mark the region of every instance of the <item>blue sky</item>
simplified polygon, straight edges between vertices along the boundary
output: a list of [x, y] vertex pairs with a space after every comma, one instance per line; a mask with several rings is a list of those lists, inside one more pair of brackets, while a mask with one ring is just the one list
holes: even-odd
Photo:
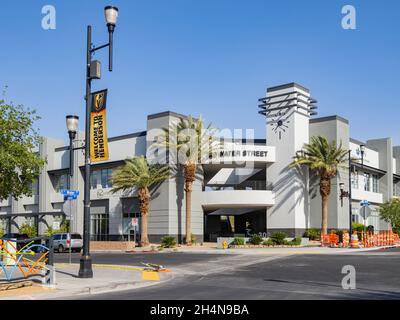
[[[263, 96], [267, 87], [295, 81], [311, 89], [311, 93], [319, 102], [319, 117], [336, 114], [351, 120], [351, 137], [362, 140], [391, 136], [396, 144], [400, 144], [399, 120], [400, 112], [398, 99], [400, 62], [400, 2], [396, 0], [376, 1], [300, 0], [140, 0], [111, 1], [91, 0], [6, 1], [2, 0], [0, 67], [0, 86], [8, 85], [7, 99], [36, 109], [42, 118], [39, 123], [41, 134], [66, 140], [65, 114], [76, 114], [80, 116], [82, 130], [84, 113], [86, 24], [92, 24], [94, 43], [99, 46], [107, 41], [107, 34], [103, 13], [104, 4], [114, 4], [120, 8], [120, 15], [115, 35], [114, 72], [107, 72], [107, 50], [94, 56], [103, 62], [102, 79], [94, 82], [93, 90], [108, 88], [108, 130], [110, 136], [145, 130], [147, 114], [169, 110], [187, 114], [200, 115], [220, 128], [254, 128], [257, 137], [265, 137], [264, 119], [257, 113], [257, 99]], [[348, 3], [354, 5], [357, 11], [357, 30], [345, 30], [341, 28], [341, 8]], [[45, 31], [41, 27], [41, 8], [47, 4], [55, 5], [57, 12], [57, 29]]]

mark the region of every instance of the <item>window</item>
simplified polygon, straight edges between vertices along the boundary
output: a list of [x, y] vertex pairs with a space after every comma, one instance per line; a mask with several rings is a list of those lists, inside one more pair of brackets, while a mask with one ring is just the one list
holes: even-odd
[[37, 179], [31, 183], [30, 188], [32, 192], [32, 195], [38, 195], [39, 193], [39, 182]]
[[378, 182], [379, 180], [378, 175], [374, 175], [376, 174], [372, 175], [372, 185], [373, 189], [372, 191], [376, 193], [380, 192], [378, 190]]
[[352, 172], [351, 177], [352, 188], [354, 189], [358, 189], [359, 187], [359, 179], [358, 172], [357, 170], [354, 172]]
[[60, 190], [64, 189], [68, 189], [68, 174], [58, 174], [60, 175], [55, 175], [55, 179], [54, 177], [55, 183], [55, 188], [56, 192], [60, 192]]
[[364, 191], [369, 191], [371, 190], [370, 181], [370, 174], [368, 173], [364, 173], [364, 181], [365, 179], [364, 187]]
[[111, 188], [112, 186], [111, 179], [112, 173], [112, 169], [107, 168], [105, 169], [100, 169], [92, 171], [91, 176], [91, 189], [104, 188]]

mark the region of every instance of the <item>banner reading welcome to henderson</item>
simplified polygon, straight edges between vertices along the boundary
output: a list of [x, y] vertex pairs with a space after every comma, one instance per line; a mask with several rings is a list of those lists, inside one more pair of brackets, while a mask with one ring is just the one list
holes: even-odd
[[106, 111], [107, 89], [98, 91], [91, 94], [92, 101], [91, 105], [90, 124], [90, 158], [91, 162], [105, 161], [109, 159], [108, 145], [107, 141], [106, 118]]

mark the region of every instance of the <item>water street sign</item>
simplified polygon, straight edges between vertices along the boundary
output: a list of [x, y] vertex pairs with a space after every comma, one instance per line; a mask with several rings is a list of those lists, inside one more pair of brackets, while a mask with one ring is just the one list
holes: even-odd
[[61, 189], [60, 192], [62, 195], [67, 196], [78, 196], [80, 194], [79, 190], [75, 190]]
[[360, 205], [363, 206], [369, 206], [370, 204], [368, 200], [362, 200], [361, 202], [360, 200]]
[[60, 192], [63, 196], [64, 194], [64, 201], [69, 200], [76, 200], [78, 195], [80, 194], [79, 190], [75, 190], [61, 189]]
[[53, 221], [52, 227], [55, 231], [56, 230], [60, 229], [60, 222], [56, 221]]

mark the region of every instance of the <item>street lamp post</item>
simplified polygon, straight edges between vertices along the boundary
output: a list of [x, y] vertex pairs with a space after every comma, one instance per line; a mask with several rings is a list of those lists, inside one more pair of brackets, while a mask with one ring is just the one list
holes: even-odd
[[69, 138], [69, 148], [70, 166], [69, 171], [70, 179], [70, 183], [69, 187], [71, 188], [71, 178], [73, 177], [74, 173], [74, 153], [73, 142], [76, 137], [77, 131], [78, 129], [79, 117], [75, 115], [67, 115], [66, 118], [66, 122]]
[[349, 206], [349, 233], [350, 237], [351, 237], [353, 233], [352, 226], [352, 181], [351, 176], [352, 172], [351, 157], [351, 150], [348, 151], [348, 156], [349, 174], [349, 188], [348, 192]]
[[80, 267], [78, 276], [81, 278], [93, 278], [92, 264], [89, 245], [90, 243], [90, 133], [91, 85], [92, 79], [99, 79], [100, 77], [96, 64], [92, 64], [92, 54], [96, 51], [109, 46], [109, 71], [112, 71], [113, 34], [116, 24], [118, 15], [118, 8], [113, 6], [108, 6], [104, 8], [109, 35], [109, 43], [101, 46], [92, 48], [91, 35], [92, 29], [91, 25], [87, 26], [87, 48], [86, 55], [87, 59], [86, 70], [86, 93], [85, 97], [86, 103], [86, 111], [85, 142], [85, 170], [84, 193], [84, 212], [83, 235], [83, 251], [80, 260]]
[[[343, 189], [344, 184], [340, 183], [341, 193], [341, 200], [345, 197], [347, 196], [349, 200], [349, 231], [351, 236], [352, 234], [352, 192], [351, 194], [352, 187], [351, 170], [352, 166], [351, 161], [351, 150], [349, 150], [348, 153], [349, 176], [349, 190], [346, 196], [346, 192]], [[361, 161], [361, 167], [363, 168], [364, 159], [365, 151], [365, 145], [360, 145]]]
[[365, 145], [360, 145], [361, 161], [361, 165], [363, 169], [364, 156], [365, 150]]

